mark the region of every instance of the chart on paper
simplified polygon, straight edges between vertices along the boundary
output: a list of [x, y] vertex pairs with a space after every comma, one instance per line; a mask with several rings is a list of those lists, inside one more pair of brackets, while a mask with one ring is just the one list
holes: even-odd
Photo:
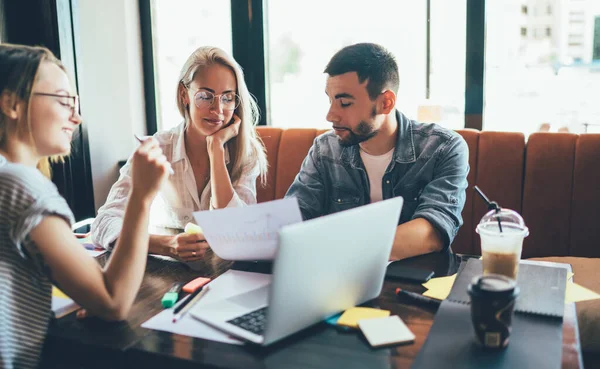
[[277, 200], [239, 208], [230, 208], [208, 211], [197, 212], [193, 214], [198, 225], [202, 227], [204, 235], [212, 250], [220, 257], [227, 260], [270, 260], [274, 258], [278, 244], [278, 232], [284, 226], [301, 222], [302, 219], [296, 198]]
[[286, 222], [276, 221], [274, 215], [270, 213], [266, 213], [266, 214], [259, 216], [255, 219], [249, 220], [243, 220], [243, 224], [240, 225], [240, 231], [236, 232], [217, 234], [213, 237], [214, 242], [222, 244], [245, 242], [253, 242], [274, 241], [278, 241], [278, 231], [281, 227], [290, 224]]

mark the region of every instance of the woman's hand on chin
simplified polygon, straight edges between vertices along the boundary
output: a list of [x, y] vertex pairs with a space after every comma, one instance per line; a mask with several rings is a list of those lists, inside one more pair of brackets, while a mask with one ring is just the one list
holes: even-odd
[[222, 150], [227, 142], [238, 135], [241, 123], [241, 119], [236, 115], [234, 113], [233, 118], [233, 122], [213, 134], [206, 137], [207, 146], [208, 150], [211, 154], [217, 150]]

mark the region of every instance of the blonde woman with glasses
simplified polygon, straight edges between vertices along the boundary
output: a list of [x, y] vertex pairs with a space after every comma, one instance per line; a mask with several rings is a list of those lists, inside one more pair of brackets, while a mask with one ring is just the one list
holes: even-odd
[[168, 175], [170, 167], [155, 140], [147, 140], [137, 150], [131, 160], [131, 180], [129, 198], [124, 211], [124, 230], [105, 268], [101, 267], [83, 248], [72, 233], [73, 214], [54, 184], [44, 174], [48, 174], [48, 157], [69, 154], [73, 133], [82, 122], [78, 109], [78, 100], [63, 66], [48, 49], [0, 43], [0, 281], [0, 293], [3, 301], [0, 305], [0, 368], [37, 368], [51, 315], [52, 283], [56, 284], [77, 303], [86, 309], [78, 312], [79, 317], [91, 314], [110, 320], [121, 320], [127, 316], [141, 284], [146, 265], [148, 245], [148, 217], [152, 200]]
[[[176, 100], [183, 122], [172, 129], [154, 134], [175, 172], [165, 189], [159, 193], [152, 206], [151, 215], [149, 253], [158, 255], [169, 256], [185, 262], [192, 262], [203, 259], [209, 247], [202, 234], [186, 234], [183, 230], [186, 224], [193, 221], [192, 211], [237, 207], [256, 203], [256, 182], [259, 177], [264, 182], [267, 166], [263, 147], [257, 136], [254, 128], [259, 118], [257, 105], [247, 89], [241, 68], [234, 59], [222, 50], [214, 47], [201, 47], [192, 53], [183, 66], [177, 83]], [[108, 248], [119, 238], [122, 229], [124, 206], [131, 183], [129, 162], [121, 170], [121, 175], [110, 191], [107, 201], [100, 209], [92, 227], [92, 238], [97, 245]]]

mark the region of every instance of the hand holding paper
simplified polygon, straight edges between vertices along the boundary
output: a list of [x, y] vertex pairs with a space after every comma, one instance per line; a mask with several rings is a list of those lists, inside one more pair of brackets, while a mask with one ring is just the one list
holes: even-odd
[[197, 223], [201, 228], [208, 243], [216, 255], [225, 260], [272, 260], [276, 253], [279, 241], [279, 231], [283, 226], [301, 222], [302, 218], [296, 198], [287, 198], [239, 208], [227, 208], [208, 211], [202, 211], [193, 213]]
[[203, 233], [203, 231], [201, 227], [193, 223], [187, 223], [185, 227], [184, 232], [188, 234], [192, 234]]

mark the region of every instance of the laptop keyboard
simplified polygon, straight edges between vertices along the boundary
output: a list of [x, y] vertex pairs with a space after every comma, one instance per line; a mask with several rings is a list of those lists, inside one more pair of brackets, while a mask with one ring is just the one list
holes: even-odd
[[263, 335], [265, 327], [266, 321], [266, 315], [267, 307], [263, 307], [241, 316], [227, 321], [227, 322], [231, 324], [258, 335]]

